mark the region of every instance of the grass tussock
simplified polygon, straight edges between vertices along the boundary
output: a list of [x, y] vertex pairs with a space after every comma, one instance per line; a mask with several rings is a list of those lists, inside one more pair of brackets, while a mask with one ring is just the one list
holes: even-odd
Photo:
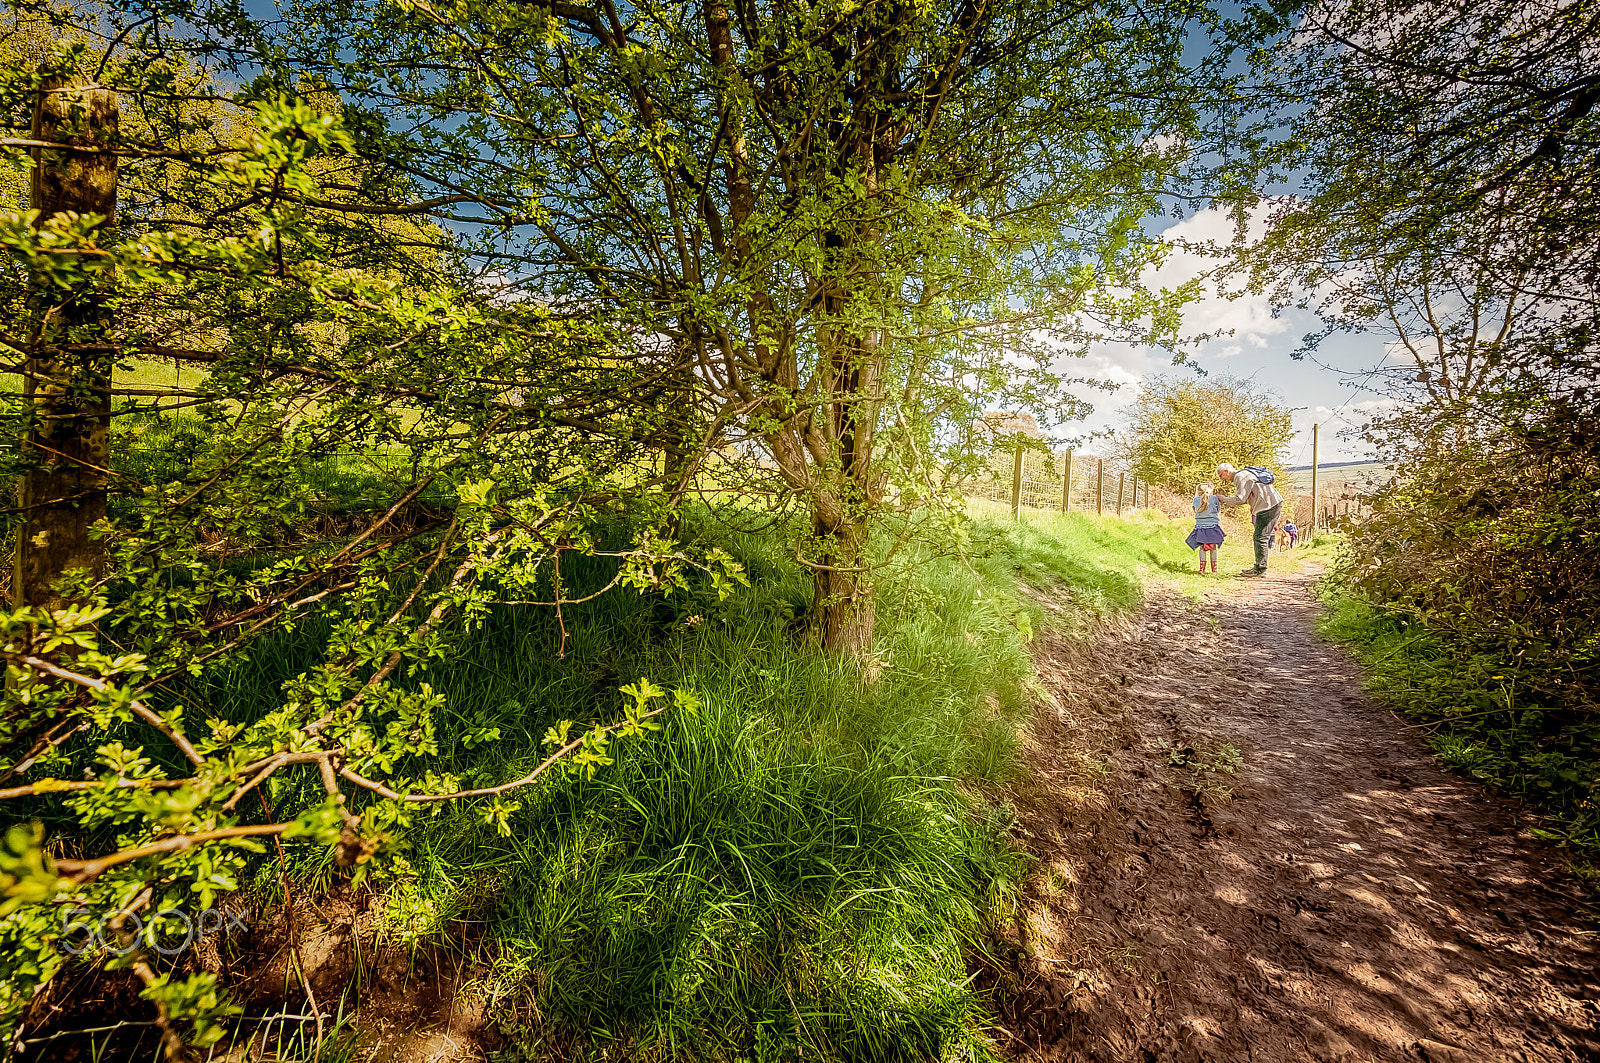
[[[554, 722], [615, 719], [623, 686], [640, 678], [697, 692], [701, 710], [669, 714], [661, 731], [614, 747], [615, 762], [592, 776], [557, 777], [503, 799], [497, 816], [485, 802], [426, 806], [397, 835], [397, 854], [383, 883], [387, 934], [407, 942], [472, 940], [486, 971], [477, 984], [521, 1057], [716, 1060], [915, 1060], [990, 1057], [987, 1010], [969, 978], [969, 959], [1006, 920], [1028, 861], [1012, 843], [1007, 789], [1033, 693], [1028, 641], [1047, 625], [1075, 628], [1138, 607], [1142, 580], [1154, 571], [1197, 589], [1182, 540], [1189, 526], [1148, 514], [1122, 520], [1071, 514], [1022, 522], [975, 520], [964, 558], [906, 550], [878, 582], [878, 643], [867, 663], [831, 657], [799, 636], [811, 578], [772, 537], [703, 530], [743, 563], [751, 585], [720, 602], [708, 585], [665, 597], [618, 591], [566, 609], [500, 605], [420, 676], [445, 698], [435, 722], [441, 750], [425, 767], [453, 786], [489, 786], [523, 775], [545, 755], [540, 740]], [[309, 623], [263, 644], [224, 681], [188, 692], [195, 709], [238, 721], [275, 706], [282, 682], [317, 663], [329, 633]], [[316, 891], [335, 884], [328, 855], [290, 845], [291, 876]], [[605, 584], [613, 571], [603, 559], [564, 561], [567, 595], [578, 598]], [[315, 782], [277, 776], [264, 789], [270, 805], [315, 797], [282, 790]], [[263, 858], [254, 889], [276, 891], [277, 862]]]
[[[984, 1004], [969, 983], [967, 958], [1008, 909], [1026, 860], [1011, 844], [1004, 787], [1017, 769], [1016, 744], [1032, 698], [1028, 639], [1045, 623], [1082, 622], [1137, 606], [1142, 567], [1183, 557], [1182, 528], [1072, 516], [1051, 526], [975, 521], [966, 558], [907, 553], [880, 580], [876, 654], [864, 665], [826, 655], [796, 634], [811, 592], [809, 576], [772, 538], [710, 532], [744, 564], [751, 586], [722, 602], [700, 588], [668, 598], [617, 592], [565, 610], [566, 653], [551, 609], [502, 606], [425, 677], [449, 706], [436, 722], [445, 751], [428, 766], [465, 786], [494, 784], [521, 775], [542, 756], [539, 741], [552, 722], [614, 716], [621, 686], [640, 678], [698, 692], [700, 712], [672, 714], [660, 732], [616, 748], [616, 762], [591, 777], [564, 777], [513, 797], [503, 831], [476, 806], [434, 807], [414, 820], [387, 897], [390, 932], [413, 941], [452, 933], [468, 920], [491, 967], [479, 985], [530, 1057], [624, 1051], [632, 1058], [901, 1060], [989, 1055]], [[307, 630], [264, 651], [212, 695], [213, 709], [236, 719], [272, 702], [271, 687], [313, 661], [321, 640]], [[564, 563], [568, 594], [581, 597], [610, 577], [604, 562]], [[295, 871], [303, 881], [326, 886], [333, 872], [324, 862], [304, 861]], [[1067, 612], [1045, 610], [1030, 587], [1075, 603]]]

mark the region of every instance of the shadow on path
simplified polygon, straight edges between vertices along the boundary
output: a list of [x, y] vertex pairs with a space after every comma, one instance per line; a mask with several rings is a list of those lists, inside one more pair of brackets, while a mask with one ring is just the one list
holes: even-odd
[[1032, 780], [1021, 797], [1025, 842], [1042, 861], [1004, 966], [979, 972], [1001, 1001], [1002, 1047], [1018, 1058], [1071, 1061], [1530, 1061], [1600, 1061], [1600, 934], [1581, 916], [1581, 895], [1554, 853], [1526, 834], [1503, 801], [1438, 767], [1407, 727], [1364, 695], [1354, 661], [1315, 635], [1309, 574], [1222, 583], [1213, 598], [1197, 605], [1172, 595], [1155, 599], [1137, 624], [1089, 646], [1042, 638], [1036, 659], [1052, 700], [1039, 711], [1028, 745]]

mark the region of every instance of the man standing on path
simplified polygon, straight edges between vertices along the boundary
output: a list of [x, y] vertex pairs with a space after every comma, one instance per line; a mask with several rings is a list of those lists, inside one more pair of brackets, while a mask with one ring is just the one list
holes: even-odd
[[1241, 571], [1240, 576], [1263, 576], [1267, 570], [1268, 549], [1273, 529], [1281, 513], [1282, 496], [1269, 484], [1261, 483], [1257, 476], [1247, 469], [1237, 471], [1230, 463], [1221, 463], [1217, 469], [1218, 475], [1233, 485], [1234, 495], [1220, 497], [1222, 503], [1230, 505], [1249, 505], [1253, 520], [1255, 566]]

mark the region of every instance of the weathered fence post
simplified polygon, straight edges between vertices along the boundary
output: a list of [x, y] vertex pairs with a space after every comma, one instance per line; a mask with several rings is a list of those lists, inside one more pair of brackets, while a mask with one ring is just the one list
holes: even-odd
[[1103, 515], [1104, 487], [1104, 463], [1103, 458], [1098, 458], [1097, 463], [1096, 511], [1097, 515]]
[[[21, 384], [34, 420], [24, 442], [24, 467], [18, 478], [18, 525], [12, 595], [14, 607], [54, 604], [53, 583], [69, 570], [104, 571], [104, 547], [89, 532], [105, 515], [110, 421], [110, 379], [114, 351], [104, 336], [112, 320], [106, 290], [95, 284], [61, 287], [45, 277], [34, 277], [30, 286], [35, 332], [25, 354]], [[40, 86], [32, 120], [32, 139], [64, 147], [35, 147], [30, 200], [41, 226], [60, 214], [99, 215], [104, 219], [96, 233], [104, 243], [116, 225], [118, 158], [102, 146], [114, 141], [119, 119], [119, 96], [81, 76], [44, 78]]]
[[1066, 452], [1061, 509], [1064, 514], [1070, 510], [1070, 495], [1074, 454], [1074, 448], [1069, 448]]
[[1123, 471], [1119, 476], [1117, 494], [1116, 512], [1120, 518], [1123, 514], [1123, 502], [1125, 482], [1127, 474]]
[[1310, 531], [1307, 537], [1308, 545], [1315, 539], [1318, 521], [1318, 425], [1314, 424], [1312, 438], [1312, 457], [1310, 493], [1311, 525]]
[[1023, 462], [1024, 456], [1020, 437], [1019, 435], [1014, 456], [1011, 503], [1013, 520], [1020, 520], [1021, 508], [1021, 493], [1023, 473]]

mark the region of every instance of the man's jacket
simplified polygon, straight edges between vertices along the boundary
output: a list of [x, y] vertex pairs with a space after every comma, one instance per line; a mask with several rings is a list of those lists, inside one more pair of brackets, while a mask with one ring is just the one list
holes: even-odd
[[1231, 505], [1249, 505], [1252, 517], [1282, 503], [1282, 497], [1273, 486], [1260, 483], [1254, 474], [1241, 469], [1235, 471], [1232, 481], [1234, 495], [1222, 496], [1221, 502]]

